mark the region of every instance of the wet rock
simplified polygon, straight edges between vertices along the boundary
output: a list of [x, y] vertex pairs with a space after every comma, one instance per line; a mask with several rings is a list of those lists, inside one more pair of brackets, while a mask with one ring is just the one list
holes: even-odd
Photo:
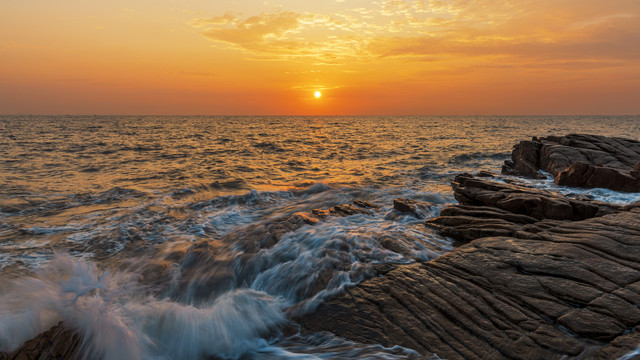
[[[425, 222], [426, 226], [436, 229], [443, 236], [450, 237], [458, 241], [458, 244], [484, 237], [497, 236], [510, 236], [520, 238], [539, 238], [536, 234], [549, 226], [548, 220], [539, 221], [538, 219], [529, 216], [511, 213], [511, 212], [491, 207], [483, 206], [475, 206], [455, 205], [450, 207], [443, 209], [439, 217], [430, 219]], [[561, 221], [553, 221], [554, 226], [563, 222]]]
[[393, 200], [394, 209], [404, 213], [410, 213], [414, 214], [417, 218], [423, 218], [427, 217], [432, 206], [431, 203], [405, 198], [398, 198]]
[[540, 168], [540, 163], [539, 156], [542, 143], [535, 138], [531, 141], [522, 141], [518, 144], [514, 146], [512, 153], [512, 160], [506, 160], [501, 172], [506, 175], [518, 175], [538, 179], [543, 179], [546, 177], [539, 172]]
[[525, 239], [539, 239], [537, 233], [568, 221], [600, 216], [618, 211], [621, 207], [592, 200], [583, 196], [567, 196], [544, 190], [530, 188], [513, 183], [504, 183], [481, 178], [476, 178], [468, 174], [458, 175], [453, 184], [455, 195], [462, 205], [456, 205], [443, 209], [438, 217], [427, 220], [424, 225], [438, 230], [440, 234], [457, 240], [459, 244], [483, 237], [498, 236], [507, 236]]
[[556, 176], [554, 182], [559, 185], [587, 188], [607, 188], [615, 191], [628, 192], [640, 192], [640, 179], [636, 177], [632, 176], [631, 172], [610, 167], [595, 166], [584, 162], [575, 162]]
[[[35, 359], [64, 360], [78, 358], [81, 356], [82, 340], [79, 335], [72, 330], [59, 323], [59, 324], [40, 334], [34, 338], [26, 342], [21, 346], [10, 353], [4, 355], [6, 360], [30, 360]], [[2, 355], [0, 352], [0, 359], [3, 359]]]
[[[597, 349], [588, 354], [588, 358], [592, 360], [599, 360], [620, 359], [631, 352], [630, 349], [634, 349], [633, 351], [640, 349], [640, 331], [636, 330], [625, 335], [618, 337], [605, 346]], [[625, 360], [636, 360], [640, 358], [640, 351], [634, 355], [623, 359]]]
[[231, 243], [237, 241], [243, 244], [245, 252], [250, 253], [255, 253], [261, 249], [273, 247], [286, 233], [294, 231], [305, 225], [314, 225], [320, 220], [306, 213], [299, 212], [288, 216], [284, 216], [257, 224], [247, 226], [222, 237], [222, 242]]
[[354, 203], [356, 206], [367, 209], [379, 209], [380, 207], [380, 206], [374, 203], [366, 201], [360, 200], [355, 200]]
[[[334, 206], [327, 210], [323, 209], [313, 209], [312, 212], [317, 218], [323, 219], [329, 216], [347, 216], [359, 214], [368, 215], [373, 215], [372, 209], [380, 208], [373, 204], [364, 202], [360, 202], [360, 205], [354, 205], [346, 204]], [[361, 206], [365, 204], [373, 205], [374, 206]]]
[[634, 168], [630, 173], [630, 175], [637, 179], [640, 179], [640, 162], [636, 164]]
[[[636, 178], [640, 175], [640, 169], [633, 169], [640, 161], [640, 142], [631, 139], [613, 138], [594, 135], [572, 134], [561, 137], [553, 136], [534, 138], [530, 141], [522, 141], [514, 147], [511, 160], [506, 161], [501, 172], [508, 175], [518, 175], [533, 178], [546, 178], [540, 173], [540, 169], [551, 174], [557, 181], [557, 176], [575, 163], [583, 163], [591, 166], [590, 170], [594, 184], [610, 189], [619, 188], [617, 184], [627, 177]], [[585, 165], [579, 165], [572, 172], [577, 174], [578, 170], [585, 172]], [[612, 183], [611, 188], [605, 174], [613, 174], [617, 179], [610, 179]], [[576, 183], [582, 181], [579, 176], [570, 181]], [[567, 173], [561, 181], [567, 181]], [[620, 171], [614, 173], [611, 169], [616, 169]]]
[[476, 176], [479, 177], [484, 177], [493, 178], [494, 176], [494, 174], [488, 171], [484, 171], [484, 170], [476, 173]]
[[544, 219], [565, 220], [579, 220], [596, 216], [600, 210], [599, 206], [587, 201], [573, 199], [545, 190], [529, 188], [523, 186], [476, 178], [468, 174], [459, 174], [452, 184], [455, 198], [463, 205], [484, 206], [492, 207], [514, 213], [528, 216], [540, 220]]
[[[327, 330], [352, 340], [389, 346], [400, 345], [411, 348], [425, 355], [435, 353], [444, 359], [553, 359], [588, 358], [596, 354], [602, 358], [613, 358], [637, 347], [627, 333], [640, 324], [640, 269], [640, 209], [580, 221], [563, 222], [537, 233], [538, 239], [520, 239], [513, 237], [495, 237], [478, 239], [430, 262], [399, 266], [382, 277], [370, 279], [325, 302], [313, 313], [301, 317], [297, 320], [306, 328], [313, 331]], [[459, 211], [480, 211], [480, 209], [462, 209]], [[531, 221], [523, 217], [522, 222]]]
[[538, 219], [525, 215], [517, 214], [504, 210], [493, 207], [483, 206], [456, 205], [443, 209], [439, 215], [444, 216], [452, 217], [459, 216], [465, 216], [478, 218], [501, 219], [518, 224], [530, 224], [538, 221]]

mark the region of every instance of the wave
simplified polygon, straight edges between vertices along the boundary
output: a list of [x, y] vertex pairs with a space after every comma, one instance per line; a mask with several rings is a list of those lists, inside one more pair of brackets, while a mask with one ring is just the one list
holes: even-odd
[[455, 164], [460, 165], [479, 160], [483, 160], [487, 159], [492, 160], [507, 160], [511, 156], [511, 152], [500, 152], [496, 153], [478, 152], [469, 152], [471, 153], [466, 153], [454, 155], [449, 158], [448, 164]]
[[134, 189], [116, 186], [104, 191], [96, 193], [76, 193], [74, 196], [75, 199], [84, 202], [102, 203], [118, 201], [126, 199], [135, 198], [142, 198], [150, 196], [148, 193]]
[[168, 359], [196, 359], [208, 356], [236, 359], [248, 352], [268, 345], [269, 334], [279, 334], [279, 328], [287, 322], [281, 302], [263, 293], [248, 289], [240, 289], [228, 292], [210, 304], [200, 307], [147, 296], [132, 274], [101, 271], [92, 263], [62, 254], [57, 254], [51, 263], [34, 277], [20, 279], [1, 297], [0, 312], [3, 316], [0, 321], [0, 351], [10, 351], [25, 341], [60, 321], [74, 329], [82, 338], [81, 350], [85, 358], [101, 358], [106, 360], [163, 358]]
[[278, 144], [274, 142], [264, 141], [265, 142], [254, 143], [252, 146], [259, 149], [271, 152], [284, 152], [288, 150], [284, 148]]
[[528, 186], [531, 186], [536, 188], [549, 190], [560, 193], [569, 197], [583, 198], [589, 200], [593, 200], [616, 205], [628, 205], [636, 202], [640, 202], [640, 193], [619, 192], [602, 188], [594, 188], [590, 189], [561, 186], [555, 184], [551, 175], [547, 174], [549, 178], [543, 180], [520, 178], [516, 178], [515, 181], [523, 183]]

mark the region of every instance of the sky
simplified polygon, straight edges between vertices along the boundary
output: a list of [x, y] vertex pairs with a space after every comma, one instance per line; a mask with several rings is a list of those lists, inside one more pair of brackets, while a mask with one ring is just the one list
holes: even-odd
[[1, 0], [0, 5], [0, 114], [182, 114], [241, 115], [423, 115], [513, 114], [564, 115], [597, 114], [640, 114], [640, 0], [384, 0], [374, 1], [346, 0], [305, 1], [301, 0], [129, 0], [91, 1], [73, 0]]

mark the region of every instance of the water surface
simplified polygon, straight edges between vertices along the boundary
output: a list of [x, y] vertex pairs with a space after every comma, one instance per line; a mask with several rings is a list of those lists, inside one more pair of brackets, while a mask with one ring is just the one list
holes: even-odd
[[[128, 358], [197, 359], [212, 355], [237, 359], [323, 358], [384, 359], [417, 357], [411, 350], [353, 343], [326, 333], [299, 333], [291, 317], [312, 310], [324, 299], [376, 274], [379, 266], [430, 260], [452, 250], [452, 243], [422, 225], [424, 220], [393, 210], [392, 199], [405, 196], [433, 204], [426, 217], [436, 216], [445, 205], [455, 202], [449, 184], [457, 172], [486, 170], [497, 173], [516, 142], [535, 136], [587, 133], [640, 139], [640, 117], [244, 117], [0, 116], [0, 223], [0, 350], [7, 351], [62, 319], [85, 335], [95, 355], [110, 359]], [[285, 234], [274, 246], [251, 250], [249, 229], [291, 214], [351, 203], [358, 199], [380, 205], [366, 214], [328, 218]], [[623, 203], [635, 200], [638, 196], [591, 189], [598, 199]], [[576, 191], [541, 181], [531, 183], [565, 192]]]

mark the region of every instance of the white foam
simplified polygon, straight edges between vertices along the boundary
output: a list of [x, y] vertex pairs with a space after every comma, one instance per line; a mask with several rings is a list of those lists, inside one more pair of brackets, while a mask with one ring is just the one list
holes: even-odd
[[594, 200], [617, 205], [626, 205], [640, 201], [640, 192], [636, 193], [620, 192], [602, 188], [590, 188], [592, 189], [570, 187], [557, 185], [553, 182], [553, 179], [539, 180], [517, 178], [517, 180], [532, 185], [536, 188], [557, 192], [564, 195], [575, 194], [588, 196]]
[[[312, 310], [320, 301], [375, 274], [372, 265], [380, 263], [408, 263], [418, 260], [426, 261], [439, 256], [438, 252], [428, 248], [425, 244], [438, 244], [438, 238], [415, 230], [395, 221], [388, 221], [381, 217], [356, 215], [347, 217], [329, 218], [316, 225], [303, 227], [282, 237], [279, 242], [270, 248], [261, 250], [250, 261], [257, 269], [262, 269], [251, 285], [253, 289], [264, 291], [275, 296], [282, 296], [292, 304], [311, 298], [300, 310], [304, 312]], [[448, 250], [449, 243], [443, 239], [439, 245], [442, 249]]]
[[21, 279], [13, 284], [0, 299], [0, 350], [8, 352], [61, 320], [81, 335], [83, 340], [83, 350], [87, 358], [120, 359], [174, 358], [197, 359], [207, 355], [214, 355], [226, 358], [238, 358], [248, 351], [267, 346], [268, 335], [286, 321], [281, 302], [263, 293], [248, 289], [234, 290], [223, 295], [210, 305], [199, 307], [146, 296], [136, 284], [132, 276], [124, 273], [114, 274], [99, 271], [93, 263], [72, 258], [65, 254], [57, 254], [51, 263], [34, 277]]

